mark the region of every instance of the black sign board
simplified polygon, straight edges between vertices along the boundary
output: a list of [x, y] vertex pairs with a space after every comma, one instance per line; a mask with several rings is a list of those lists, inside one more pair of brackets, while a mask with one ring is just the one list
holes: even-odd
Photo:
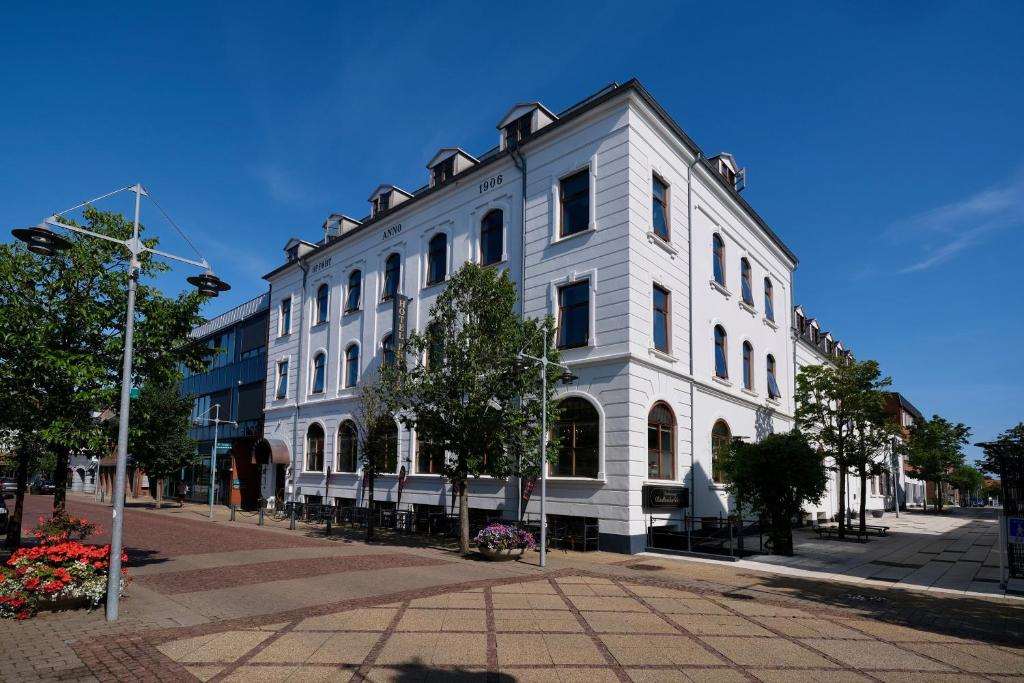
[[653, 485], [644, 485], [642, 490], [643, 508], [684, 508], [689, 506], [689, 493], [688, 488], [681, 486]]
[[408, 306], [411, 298], [396, 293], [393, 299], [393, 327], [392, 332], [396, 350], [407, 338], [408, 322]]

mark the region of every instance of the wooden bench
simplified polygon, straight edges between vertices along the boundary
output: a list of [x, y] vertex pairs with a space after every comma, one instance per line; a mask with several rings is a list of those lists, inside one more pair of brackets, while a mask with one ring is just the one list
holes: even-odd
[[[818, 534], [819, 538], [832, 538], [833, 536], [838, 537], [839, 527], [834, 524], [829, 526], [817, 526], [814, 531]], [[845, 535], [854, 537], [859, 542], [867, 542], [868, 532], [860, 532], [860, 530], [855, 528], [846, 528]]]
[[869, 533], [873, 533], [879, 536], [887, 536], [888, 531], [890, 528], [889, 526], [881, 525], [865, 525], [865, 531]]

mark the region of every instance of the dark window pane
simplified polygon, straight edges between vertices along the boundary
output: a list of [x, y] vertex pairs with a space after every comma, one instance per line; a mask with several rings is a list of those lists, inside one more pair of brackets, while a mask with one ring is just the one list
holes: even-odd
[[481, 261], [483, 265], [487, 265], [500, 262], [503, 256], [503, 213], [499, 210], [491, 210], [484, 218], [481, 224]]
[[321, 393], [324, 391], [325, 385], [326, 360], [324, 354], [319, 354], [314, 361], [314, 374], [312, 392], [315, 393]]
[[743, 348], [743, 379], [744, 387], [749, 390], [753, 390], [753, 379], [752, 375], [753, 367], [752, 348], [749, 343], [744, 343]]
[[749, 263], [746, 259], [741, 259], [741, 294], [744, 302], [751, 305], [753, 304], [752, 286], [751, 279], [751, 269]]
[[277, 398], [283, 398], [287, 395], [288, 373], [288, 362], [285, 361], [278, 364], [278, 379], [276, 395]]
[[715, 281], [724, 286], [725, 285], [724, 264], [724, 243], [719, 235], [713, 235], [713, 274]]
[[392, 334], [387, 334], [382, 341], [383, 361], [384, 365], [392, 365], [395, 361], [395, 352]]
[[281, 302], [280, 321], [280, 334], [286, 334], [290, 333], [291, 313], [291, 299], [286, 299]]
[[653, 336], [655, 348], [661, 351], [668, 353], [670, 349], [669, 342], [669, 293], [665, 290], [657, 286], [653, 286]]
[[773, 356], [769, 355], [766, 362], [767, 368], [767, 377], [769, 396], [773, 398], [778, 398], [782, 396], [777, 382], [776, 373], [776, 364]]
[[348, 282], [348, 289], [345, 307], [346, 312], [354, 311], [358, 309], [361, 295], [361, 272], [357, 270], [350, 274]]
[[239, 387], [238, 394], [237, 419], [239, 422], [259, 419], [263, 411], [264, 391], [264, 386], [262, 381], [258, 381]]
[[652, 183], [653, 187], [652, 192], [652, 205], [653, 227], [655, 234], [667, 241], [669, 238], [669, 229], [667, 195], [667, 186], [655, 176]]
[[652, 408], [648, 417], [648, 477], [656, 479], [671, 479], [675, 478], [674, 467], [675, 458], [674, 445], [674, 433], [675, 419], [673, 414], [667, 405], [663, 403], [657, 403]]
[[714, 425], [712, 431], [712, 479], [716, 482], [725, 482], [726, 478], [724, 474], [722, 466], [724, 458], [728, 453], [732, 437], [728, 425], [723, 421], [719, 420]]
[[728, 378], [728, 368], [726, 354], [726, 334], [723, 328], [716, 326], [715, 331], [715, 361], [716, 375], [721, 378]]
[[765, 317], [770, 321], [774, 321], [773, 287], [769, 279], [765, 278], [764, 290], [765, 302], [764, 304], [765, 308]]
[[319, 425], [315, 424], [310, 426], [307, 432], [306, 453], [306, 470], [311, 471], [322, 471], [324, 468], [324, 431]]
[[447, 236], [443, 233], [435, 236], [430, 240], [428, 248], [428, 284], [435, 284], [443, 281], [446, 276], [446, 268]]
[[585, 280], [578, 283], [562, 287], [559, 291], [559, 319], [558, 346], [564, 348], [583, 346], [587, 344], [589, 339], [589, 281]]
[[558, 458], [553, 467], [555, 476], [596, 477], [598, 473], [599, 422], [596, 408], [584, 399], [572, 397], [563, 400], [559, 405], [560, 412], [559, 419], [553, 426], [552, 432], [560, 437], [560, 442]]
[[355, 427], [352, 422], [346, 421], [340, 426], [338, 434], [338, 456], [336, 466], [338, 472], [355, 472], [357, 468], [357, 440]]
[[385, 279], [382, 300], [387, 301], [391, 300], [397, 293], [400, 274], [400, 259], [398, 254], [392, 254], [386, 259], [385, 270]]
[[345, 387], [352, 387], [356, 386], [358, 380], [359, 362], [359, 350], [357, 345], [351, 345], [346, 352]]
[[324, 284], [317, 289], [316, 306], [316, 322], [317, 324], [325, 322], [327, 319], [328, 305], [328, 286]]
[[561, 235], [566, 236], [589, 229], [589, 169], [585, 169], [560, 181], [561, 215]]

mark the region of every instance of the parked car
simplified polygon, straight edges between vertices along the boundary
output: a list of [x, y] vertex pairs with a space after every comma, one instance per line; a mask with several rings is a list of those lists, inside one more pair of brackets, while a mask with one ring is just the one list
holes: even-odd
[[53, 495], [57, 487], [49, 480], [40, 478], [33, 481], [30, 487], [30, 493], [38, 495]]
[[6, 504], [5, 500], [1, 494], [0, 496], [0, 534], [6, 534], [8, 524], [10, 516]]
[[0, 480], [0, 493], [17, 493], [17, 480], [12, 477], [2, 477]]

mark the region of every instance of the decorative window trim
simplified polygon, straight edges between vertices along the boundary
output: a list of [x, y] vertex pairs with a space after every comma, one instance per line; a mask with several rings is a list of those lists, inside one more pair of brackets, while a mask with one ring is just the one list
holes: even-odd
[[[559, 300], [559, 292], [562, 287], [574, 284], [583, 280], [589, 280], [588, 344], [584, 345], [564, 348], [563, 351], [591, 348], [597, 346], [595, 313], [596, 307], [596, 296], [598, 292], [597, 269], [584, 271], [574, 271], [563, 278], [549, 281], [549, 312], [555, 317], [556, 325], [558, 324]], [[557, 326], [556, 328], [556, 345], [557, 343]]]
[[[366, 273], [364, 268], [360, 267], [360, 264], [356, 264], [348, 270], [344, 281], [341, 313], [343, 317], [357, 313], [362, 311], [365, 294]], [[358, 271], [359, 274], [359, 296], [355, 307], [350, 309], [346, 307], [348, 300], [351, 283], [351, 276]]]
[[376, 298], [378, 310], [383, 307], [392, 305], [392, 298], [385, 299], [384, 294], [386, 279], [386, 264], [389, 257], [393, 254], [397, 254], [399, 258], [399, 265], [398, 280], [395, 293], [397, 295], [405, 295], [404, 282], [406, 275], [406, 262], [403, 243], [393, 245], [389, 248], [381, 251], [378, 265], [379, 281], [377, 284]]
[[753, 306], [742, 300], [742, 297], [738, 302], [740, 308], [753, 316], [757, 316], [757, 310]]
[[770, 320], [766, 317], [762, 317], [763, 324], [769, 327], [774, 330], [780, 329], [777, 323]]
[[[327, 393], [327, 378], [329, 358], [326, 348], [320, 347], [310, 355], [309, 373], [307, 391], [307, 396], [321, 396]], [[324, 359], [324, 386], [322, 391], [314, 391], [316, 366], [316, 359], [322, 355]]]
[[[511, 204], [509, 195], [503, 195], [477, 206], [469, 215], [470, 225], [469, 232], [471, 236], [468, 256], [471, 261], [485, 267], [498, 267], [509, 260], [509, 218], [511, 214]], [[502, 227], [501, 231], [502, 245], [502, 253], [499, 261], [483, 265], [483, 249], [482, 233], [483, 219], [494, 209], [502, 212]]]
[[[294, 295], [288, 295], [279, 301], [277, 312], [277, 316], [278, 338], [285, 337], [291, 334], [294, 327]], [[287, 331], [284, 329], [283, 322], [284, 317], [282, 313], [285, 301], [289, 302], [288, 303], [289, 314], [288, 319], [289, 322]]]
[[649, 242], [664, 250], [673, 259], [678, 255], [679, 251], [674, 245], [662, 239], [662, 238], [652, 231], [648, 231], [646, 235]]
[[[439, 224], [433, 229], [421, 235], [421, 252], [424, 256], [422, 261], [423, 269], [420, 289], [427, 289], [443, 285], [451, 278], [453, 261], [453, 225], [451, 220]], [[445, 273], [443, 278], [434, 282], [429, 281], [430, 271], [430, 242], [440, 234], [445, 235], [444, 266]]]
[[[561, 170], [553, 175], [551, 189], [551, 224], [550, 244], [560, 243], [578, 236], [591, 234], [597, 230], [596, 209], [597, 154], [595, 153], [584, 161], [564, 166]], [[588, 223], [587, 228], [569, 235], [562, 235], [561, 216], [562, 212], [560, 187], [561, 181], [585, 169], [589, 169], [588, 206]]]
[[[290, 374], [291, 370], [290, 355], [277, 359], [275, 366], [275, 380], [273, 397], [275, 401], [283, 401], [287, 400], [290, 387]], [[283, 395], [279, 395], [280, 380], [283, 373], [285, 377], [285, 391]], [[281, 365], [286, 365], [285, 372], [281, 372]]]
[[[550, 482], [554, 480], [561, 483], [576, 482], [593, 484], [597, 483], [601, 484], [606, 483], [606, 471], [605, 448], [606, 444], [605, 431], [607, 422], [603, 407], [596, 397], [584, 391], [574, 389], [555, 395], [554, 400], [560, 401], [570, 398], [580, 398], [589, 402], [596, 411], [598, 419], [598, 458], [596, 477], [558, 476], [550, 475], [546, 478]], [[549, 429], [555, 424], [549, 423]]]
[[[356, 388], [362, 378], [362, 350], [361, 345], [358, 340], [353, 340], [344, 346], [342, 358], [339, 364], [339, 368], [338, 389], [339, 393], [343, 391]], [[348, 374], [349, 352], [355, 346], [357, 354], [356, 363], [356, 379], [355, 384], [348, 384]]]
[[728, 299], [732, 296], [732, 293], [724, 286], [712, 278], [709, 282], [711, 289], [717, 291], [723, 295]]
[[[302, 442], [303, 446], [303, 450], [301, 463], [302, 467], [302, 473], [318, 473], [322, 474], [325, 472], [327, 457], [327, 429], [322, 421], [315, 419], [309, 422], [306, 426]], [[314, 425], [319, 426], [323, 435], [323, 464], [321, 469], [308, 469], [309, 459], [309, 434], [310, 428]]]
[[[651, 202], [650, 206], [651, 210], [650, 221], [651, 229], [649, 233], [660, 240], [666, 245], [671, 242], [673, 230], [672, 229], [671, 211], [672, 197], [672, 187], [663, 174], [656, 169], [652, 167], [651, 176], [652, 180], [651, 185]], [[656, 232], [654, 228], [654, 191], [653, 184], [657, 180], [664, 188], [664, 207], [666, 228], [668, 237], [664, 238], [660, 237]]]

